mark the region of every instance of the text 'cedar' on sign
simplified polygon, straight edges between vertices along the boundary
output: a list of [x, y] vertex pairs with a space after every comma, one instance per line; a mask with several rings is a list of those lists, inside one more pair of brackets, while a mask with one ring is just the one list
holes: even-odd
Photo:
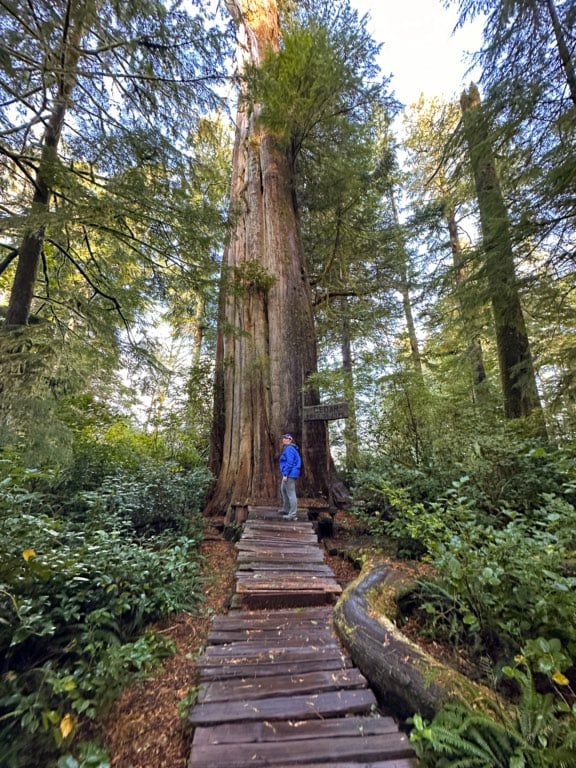
[[303, 415], [304, 421], [321, 420], [334, 420], [348, 418], [348, 404], [344, 402], [341, 403], [322, 404], [311, 406], [304, 406], [303, 411]]

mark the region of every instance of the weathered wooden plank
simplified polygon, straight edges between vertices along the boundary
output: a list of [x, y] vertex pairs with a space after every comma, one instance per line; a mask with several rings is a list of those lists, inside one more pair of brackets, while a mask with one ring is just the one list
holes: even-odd
[[312, 658], [319, 659], [338, 657], [345, 658], [340, 645], [336, 642], [330, 645], [306, 646], [272, 647], [268, 648], [248, 643], [236, 643], [225, 646], [208, 646], [202, 658], [197, 661], [201, 667], [204, 663], [214, 665], [221, 662], [231, 664], [252, 664], [261, 662], [270, 663], [277, 661], [295, 661]]
[[307, 592], [314, 591], [330, 592], [337, 594], [341, 594], [342, 588], [335, 580], [312, 576], [299, 579], [297, 574], [292, 574], [289, 578], [282, 574], [275, 576], [269, 573], [263, 574], [248, 572], [237, 579], [236, 590], [239, 593], [254, 591], [274, 591], [283, 590], [298, 591], [302, 590]]
[[289, 531], [285, 528], [276, 530], [272, 529], [265, 530], [259, 529], [246, 530], [242, 536], [242, 540], [270, 541], [275, 541], [294, 542], [298, 544], [303, 543], [314, 545], [318, 545], [318, 536], [312, 531]]
[[308, 588], [316, 583], [322, 583], [337, 584], [336, 578], [330, 576], [298, 571], [298, 567], [296, 564], [294, 569], [288, 572], [284, 571], [274, 571], [273, 569], [261, 571], [256, 568], [251, 570], [241, 571], [237, 573], [237, 582], [242, 583], [255, 582], [253, 583], [265, 582], [269, 580], [276, 583], [280, 580], [288, 584], [298, 584]]
[[267, 610], [261, 611], [249, 611], [235, 610], [223, 615], [215, 616], [211, 627], [218, 630], [235, 629], [275, 629], [279, 630], [288, 627], [306, 627], [310, 628], [332, 626], [332, 607], [307, 607], [302, 609], [280, 609], [272, 611]]
[[250, 551], [257, 549], [280, 551], [296, 550], [300, 552], [305, 551], [318, 551], [318, 544], [302, 540], [291, 539], [255, 538], [245, 537], [235, 544], [236, 551]]
[[262, 541], [242, 539], [235, 544], [235, 548], [239, 551], [263, 551], [267, 552], [278, 551], [283, 551], [290, 554], [299, 553], [312, 553], [318, 551], [318, 546], [305, 543], [299, 544], [293, 541], [275, 540]]
[[303, 541], [318, 545], [319, 542], [318, 533], [314, 530], [312, 522], [305, 527], [300, 524], [282, 522], [277, 528], [271, 526], [267, 529], [261, 529], [251, 528], [246, 531], [246, 536], [250, 537], [268, 539], [274, 538], [283, 541], [293, 541], [298, 542]]
[[245, 527], [248, 528], [258, 529], [262, 528], [265, 529], [271, 527], [275, 527], [279, 529], [285, 526], [286, 522], [293, 523], [299, 523], [299, 529], [304, 530], [312, 530], [312, 523], [306, 519], [301, 520], [287, 521], [283, 518], [283, 512], [278, 512], [276, 519], [268, 519], [264, 520], [252, 518], [248, 518]]
[[189, 716], [189, 722], [195, 726], [202, 726], [222, 723], [243, 722], [265, 719], [269, 721], [279, 720], [336, 717], [346, 714], [366, 713], [377, 704], [374, 694], [368, 689], [358, 689], [356, 690], [340, 690], [314, 694], [282, 696], [250, 700], [219, 702], [203, 702], [194, 706]]
[[[279, 529], [284, 528], [295, 528], [298, 530], [313, 530], [313, 524], [304, 517], [288, 521], [282, 517], [282, 513], [278, 512], [278, 515], [276, 519], [271, 519], [269, 518], [265, 520], [250, 518], [246, 521], [245, 528], [251, 528], [258, 529], [262, 528], [274, 527]], [[305, 510], [304, 505], [300, 509]]]
[[235, 606], [240, 607], [245, 607], [254, 609], [259, 608], [286, 607], [317, 606], [335, 603], [339, 594], [333, 592], [316, 590], [305, 590], [301, 589], [290, 591], [283, 589], [259, 592], [253, 591], [248, 591], [242, 594], [236, 594], [235, 597], [239, 599]]
[[[337, 648], [343, 653], [341, 644], [336, 636], [330, 633], [310, 635], [306, 638], [296, 633], [284, 633], [280, 636], [248, 638], [243, 637], [224, 643], [209, 643], [209, 648], [220, 650], [223, 656], [230, 653], [243, 653], [242, 647], [251, 649], [252, 654], [259, 651], [267, 655], [269, 651], [307, 647], [312, 649], [325, 648]], [[215, 651], [214, 655], [218, 655]]]
[[338, 583], [334, 577], [329, 574], [321, 573], [315, 573], [312, 571], [300, 571], [299, 566], [295, 563], [293, 568], [289, 570], [276, 570], [273, 568], [267, 568], [261, 571], [259, 567], [254, 567], [249, 570], [238, 571], [237, 575], [237, 581], [250, 582], [263, 582], [268, 579], [272, 579], [276, 582], [280, 580], [288, 584], [301, 584], [305, 586], [317, 582], [325, 582], [333, 584]]
[[263, 581], [266, 579], [284, 579], [285, 581], [300, 582], [305, 586], [307, 582], [311, 582], [323, 580], [337, 583], [335, 578], [327, 574], [316, 574], [307, 571], [299, 572], [299, 563], [293, 563], [291, 570], [276, 570], [273, 568], [264, 570], [260, 570], [257, 564], [249, 569], [242, 570], [238, 570], [236, 576], [237, 582], [258, 581]]
[[[269, 562], [281, 562], [297, 564], [302, 562], [302, 553], [298, 550], [290, 552], [279, 550], [272, 551], [270, 550], [263, 551], [253, 550], [246, 550], [238, 553], [237, 563], [256, 562], [264, 563]], [[317, 549], [306, 554], [306, 563], [324, 563], [324, 557], [321, 550]]]
[[255, 524], [248, 522], [244, 528], [243, 535], [269, 536], [272, 535], [283, 537], [287, 536], [294, 537], [309, 537], [318, 542], [318, 538], [312, 523], [308, 522], [304, 524], [290, 521], [288, 524], [283, 520], [277, 522], [273, 521], [259, 521]]
[[285, 742], [289, 745], [289, 741], [322, 738], [365, 736], [394, 733], [398, 732], [397, 724], [392, 717], [378, 716], [357, 716], [320, 720], [290, 720], [274, 722], [260, 721], [239, 724], [233, 723], [201, 728], [195, 732], [194, 742], [205, 745], [276, 742]]
[[212, 623], [211, 633], [244, 633], [246, 640], [256, 632], [265, 635], [278, 635], [283, 632], [333, 632], [332, 621], [332, 609], [324, 606], [318, 606], [313, 608], [299, 609], [292, 609], [288, 611], [232, 611], [224, 616], [217, 616]]
[[277, 570], [273, 568], [260, 569], [257, 565], [251, 569], [237, 572], [236, 576], [238, 580], [248, 581], [249, 580], [260, 581], [268, 579], [277, 578], [283, 579], [287, 581], [301, 582], [305, 584], [317, 581], [337, 582], [333, 574], [319, 574], [305, 570], [301, 571], [299, 564], [294, 564], [290, 570], [283, 569]]
[[331, 626], [311, 626], [307, 625], [294, 627], [289, 626], [249, 629], [245, 628], [228, 630], [211, 630], [208, 636], [208, 644], [213, 645], [221, 645], [234, 642], [253, 642], [258, 643], [279, 641], [288, 644], [307, 644], [311, 642], [321, 642], [333, 640], [339, 641]]
[[257, 630], [251, 631], [243, 630], [221, 631], [211, 631], [208, 636], [208, 644], [213, 645], [224, 645], [232, 643], [247, 642], [262, 645], [268, 644], [279, 645], [294, 645], [298, 643], [306, 645], [316, 645], [328, 643], [338, 643], [337, 639], [329, 628], [319, 628], [314, 630], [298, 628], [287, 628], [268, 630]]
[[227, 680], [235, 678], [253, 679], [257, 677], [290, 674], [299, 674], [307, 672], [333, 670], [348, 668], [352, 666], [349, 659], [335, 657], [320, 659], [312, 658], [295, 661], [278, 661], [268, 664], [263, 663], [250, 665], [230, 664], [212, 664], [202, 663], [199, 667], [199, 679], [200, 683], [212, 680]]
[[[298, 768], [419, 768], [419, 764], [416, 758], [406, 758], [394, 759], [387, 760], [371, 760], [367, 762], [344, 762], [338, 761], [329, 763], [325, 762], [313, 763], [298, 763]], [[278, 764], [274, 763], [274, 768], [288, 768], [287, 764]]]
[[219, 681], [203, 684], [200, 688], [198, 694], [198, 702], [232, 701], [265, 698], [276, 696], [301, 695], [309, 693], [317, 693], [336, 690], [367, 687], [367, 682], [363, 675], [355, 668], [351, 669], [305, 673], [300, 675], [283, 675], [274, 677], [245, 680], [243, 679], [223, 682]]
[[[279, 525], [285, 524], [285, 520], [281, 519], [280, 515], [284, 513], [279, 513], [279, 509], [277, 505], [276, 509], [278, 513], [278, 518], [275, 522]], [[248, 519], [247, 525], [258, 526], [261, 521], [256, 519]], [[302, 523], [303, 526], [309, 526], [312, 524], [308, 521], [303, 520]], [[300, 506], [300, 499], [297, 505]], [[248, 507], [251, 509], [256, 507]], [[268, 523], [271, 521], [267, 521], [267, 525]]]
[[[403, 758], [399, 759], [383, 760], [364, 762], [342, 762], [338, 761], [333, 763], [327, 763], [323, 762], [317, 763], [298, 763], [298, 768], [418, 768], [418, 762], [416, 758]], [[281, 764], [277, 764], [274, 768], [286, 768]]]
[[309, 563], [296, 560], [292, 563], [280, 562], [260, 562], [254, 561], [239, 564], [238, 571], [240, 572], [253, 570], [263, 572], [267, 571], [290, 572], [297, 568], [299, 573], [310, 573], [334, 577], [332, 569], [326, 564], [319, 562]]
[[290, 742], [289, 749], [281, 748], [276, 743], [250, 744], [236, 744], [231, 750], [230, 745], [217, 745], [211, 746], [193, 745], [189, 768], [245, 768], [245, 766], [293, 766], [302, 763], [342, 763], [348, 761], [366, 762], [413, 757], [413, 752], [405, 734], [392, 734], [363, 737], [295, 740]]
[[244, 528], [243, 535], [251, 533], [258, 534], [262, 533], [267, 534], [271, 532], [282, 535], [309, 535], [314, 537], [316, 541], [318, 540], [312, 522], [286, 521], [282, 519], [277, 521], [269, 520], [247, 521]]

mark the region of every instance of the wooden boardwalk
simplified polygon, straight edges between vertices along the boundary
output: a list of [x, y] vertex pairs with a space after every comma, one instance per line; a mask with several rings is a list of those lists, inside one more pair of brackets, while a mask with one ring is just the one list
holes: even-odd
[[416, 768], [417, 764], [406, 736], [400, 732], [394, 720], [378, 713], [376, 700], [366, 681], [343, 650], [332, 627], [332, 606], [341, 590], [330, 568], [326, 565], [311, 523], [279, 521], [275, 510], [255, 510], [248, 517], [238, 548], [237, 588], [230, 613], [215, 618], [205, 651], [199, 662], [200, 684], [197, 702], [189, 718], [195, 730], [188, 768], [247, 768], [251, 766], [311, 766], [321, 768]]

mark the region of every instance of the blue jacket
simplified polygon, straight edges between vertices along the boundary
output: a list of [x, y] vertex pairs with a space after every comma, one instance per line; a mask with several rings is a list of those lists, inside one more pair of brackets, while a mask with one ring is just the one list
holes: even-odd
[[299, 477], [302, 463], [299, 451], [296, 445], [290, 443], [284, 447], [279, 460], [280, 469], [282, 476], [293, 478]]

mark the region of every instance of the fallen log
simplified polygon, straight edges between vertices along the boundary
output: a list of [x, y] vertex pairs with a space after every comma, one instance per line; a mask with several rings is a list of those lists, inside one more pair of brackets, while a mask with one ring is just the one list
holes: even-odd
[[393, 621], [386, 613], [390, 613], [390, 591], [395, 592], [399, 586], [406, 587], [405, 577], [399, 575], [385, 564], [365, 570], [346, 588], [335, 606], [334, 617], [335, 628], [342, 642], [348, 650], [353, 662], [367, 679], [382, 706], [405, 718], [418, 712], [429, 720], [451, 697], [463, 698], [473, 706], [488, 698], [494, 701], [496, 697], [492, 691], [440, 662], [402, 634]]

